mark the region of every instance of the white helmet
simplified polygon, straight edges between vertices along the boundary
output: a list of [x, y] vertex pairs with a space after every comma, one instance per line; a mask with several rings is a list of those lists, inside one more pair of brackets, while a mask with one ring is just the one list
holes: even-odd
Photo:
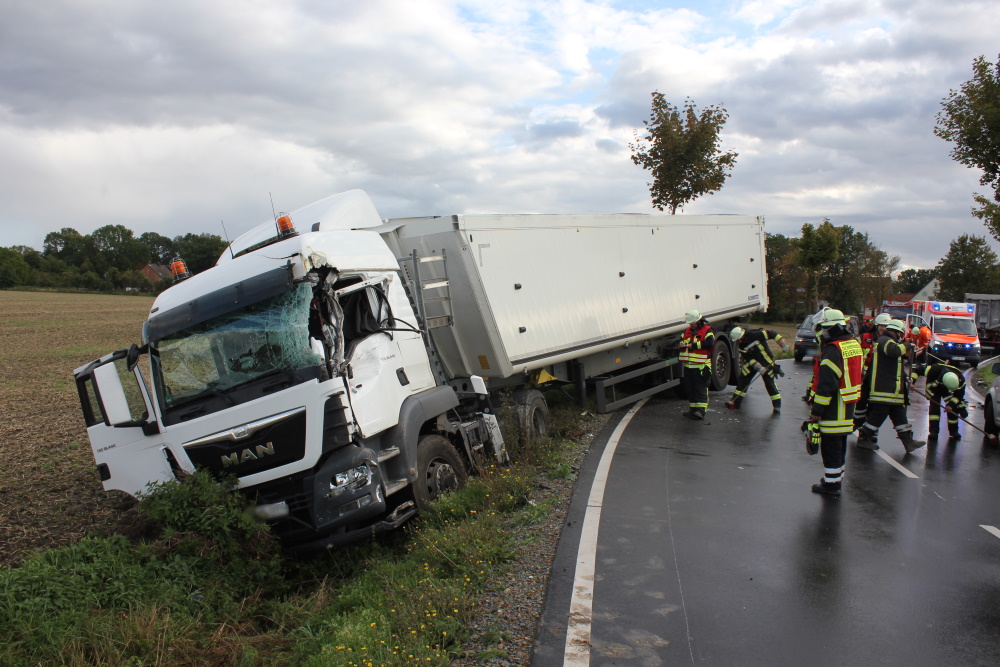
[[882, 312], [875, 316], [874, 321], [875, 325], [883, 326], [887, 326], [893, 319], [889, 313]]
[[837, 325], [846, 326], [846, 322], [843, 312], [839, 310], [830, 308], [831, 309], [824, 310], [820, 318], [815, 324], [820, 327], [825, 328]]
[[730, 332], [730, 337], [734, 342], [741, 339], [745, 332], [743, 328], [739, 326], [734, 326]]
[[892, 319], [889, 323], [885, 325], [886, 329], [896, 331], [900, 333], [905, 333], [906, 329], [906, 324], [901, 320], [896, 319]]
[[686, 323], [691, 324], [697, 322], [702, 319], [701, 313], [697, 310], [691, 310], [686, 312], [685, 318]]

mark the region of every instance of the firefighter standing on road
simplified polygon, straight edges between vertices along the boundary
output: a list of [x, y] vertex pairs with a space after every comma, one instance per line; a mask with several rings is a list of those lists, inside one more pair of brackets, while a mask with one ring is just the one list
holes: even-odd
[[879, 338], [885, 335], [885, 327], [892, 321], [892, 317], [887, 313], [880, 313], [873, 319], [871, 333], [862, 336], [860, 341], [864, 355], [863, 365], [864, 373], [864, 378], [861, 397], [856, 407], [854, 418], [854, 430], [859, 429], [866, 419], [869, 400], [870, 382], [869, 372], [875, 351], [875, 346]]
[[715, 342], [714, 330], [696, 309], [686, 312], [685, 319], [688, 325], [681, 338], [679, 358], [683, 368], [683, 384], [689, 403], [689, 411], [683, 414], [694, 419], [704, 419], [708, 406], [708, 392], [711, 375], [712, 354]]
[[885, 334], [878, 339], [867, 380], [869, 404], [865, 423], [859, 428], [857, 446], [864, 448], [878, 450], [877, 437], [878, 430], [887, 417], [891, 419], [897, 434], [907, 453], [924, 446], [926, 442], [914, 440], [911, 426], [907, 420], [908, 390], [909, 377], [904, 368], [904, 363], [908, 355], [912, 354], [912, 345], [901, 341], [906, 329], [905, 322], [893, 319], [885, 328]]
[[785, 353], [790, 348], [779, 333], [764, 328], [751, 330], [738, 326], [730, 330], [730, 338], [739, 346], [742, 365], [736, 388], [731, 399], [726, 405], [732, 409], [739, 409], [746, 394], [747, 388], [756, 373], [760, 374], [771, 399], [774, 414], [781, 411], [781, 396], [774, 376], [783, 374], [772, 356], [768, 341], [773, 340], [779, 344]]
[[819, 329], [818, 337], [822, 353], [815, 393], [812, 399], [811, 413], [804, 427], [815, 429], [818, 424], [820, 439], [819, 447], [824, 467], [824, 478], [818, 483], [813, 485], [811, 490], [816, 493], [835, 496], [840, 494], [846, 462], [847, 437], [853, 431], [853, 412], [861, 390], [863, 353], [860, 345], [848, 329], [842, 311], [831, 309], [823, 313], [817, 325]]
[[921, 367], [914, 367], [910, 380], [915, 383], [919, 376], [926, 376], [925, 392], [929, 399], [929, 439], [937, 439], [939, 432], [941, 406], [944, 405], [946, 413], [950, 438], [956, 440], [962, 439], [959, 430], [959, 417], [968, 418], [968, 409], [965, 399], [966, 384], [962, 372], [956, 367], [942, 363], [936, 363]]

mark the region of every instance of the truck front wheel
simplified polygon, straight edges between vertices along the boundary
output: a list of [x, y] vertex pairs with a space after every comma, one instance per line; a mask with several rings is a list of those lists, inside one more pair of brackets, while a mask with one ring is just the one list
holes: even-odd
[[417, 477], [414, 483], [414, 496], [418, 509], [426, 509], [433, 500], [450, 491], [456, 490], [464, 486], [467, 480], [467, 473], [462, 459], [451, 443], [445, 438], [439, 435], [425, 435], [419, 440], [417, 448]]

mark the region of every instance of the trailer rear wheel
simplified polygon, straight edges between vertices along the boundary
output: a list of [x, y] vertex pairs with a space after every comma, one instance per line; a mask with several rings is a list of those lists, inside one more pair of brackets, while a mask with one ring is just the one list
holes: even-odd
[[732, 360], [728, 342], [721, 341], [715, 346], [712, 357], [712, 375], [710, 385], [711, 390], [722, 391], [728, 386], [732, 369]]
[[516, 410], [518, 426], [522, 437], [522, 441], [526, 444], [534, 443], [547, 433], [551, 420], [551, 415], [544, 396], [539, 390], [532, 390], [520, 396]]
[[432, 501], [446, 493], [463, 487], [467, 480], [467, 473], [462, 459], [452, 444], [445, 438], [439, 435], [425, 435], [419, 440], [417, 448], [417, 477], [414, 483], [414, 496], [418, 509], [426, 509]]

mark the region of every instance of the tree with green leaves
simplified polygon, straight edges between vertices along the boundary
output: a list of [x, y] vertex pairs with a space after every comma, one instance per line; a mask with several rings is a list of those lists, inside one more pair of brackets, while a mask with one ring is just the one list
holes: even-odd
[[893, 283], [893, 290], [899, 293], [916, 293], [925, 287], [935, 278], [935, 274], [934, 270], [909, 268], [899, 272]]
[[805, 291], [802, 287], [806, 280], [805, 272], [794, 262], [798, 239], [780, 234], [765, 233], [765, 242], [768, 295], [768, 312], [761, 319], [768, 322], [777, 321], [800, 320], [807, 312], [812, 312], [807, 306]]
[[995, 253], [989, 246], [985, 238], [966, 234], [951, 242], [948, 254], [940, 260], [935, 271], [939, 283], [938, 298], [943, 301], [963, 302], [967, 293], [997, 293], [1000, 289], [1000, 261]]
[[950, 90], [948, 96], [942, 100], [942, 109], [937, 115], [937, 123], [934, 129], [934, 134], [955, 144], [950, 155], [954, 160], [969, 167], [980, 168], [983, 172], [980, 181], [980, 185], [993, 187], [992, 200], [978, 193], [973, 196], [980, 208], [972, 208], [972, 213], [983, 221], [993, 237], [1000, 240], [1000, 155], [1000, 58], [995, 66], [991, 65], [983, 55], [973, 61], [973, 78], [963, 84], [959, 90]]
[[883, 251], [872, 241], [867, 233], [861, 233], [848, 226], [835, 227], [839, 235], [837, 259], [827, 266], [820, 280], [823, 286], [822, 293], [833, 306], [849, 314], [860, 313], [867, 304], [879, 304], [888, 296], [891, 286], [891, 274], [898, 267], [899, 258]]
[[807, 280], [807, 293], [810, 299], [810, 307], [817, 311], [819, 307], [819, 291], [820, 275], [836, 262], [839, 257], [841, 234], [828, 218], [817, 226], [807, 223], [801, 227], [802, 234], [800, 238], [794, 262], [806, 272]]
[[145, 245], [148, 249], [150, 253], [150, 262], [158, 264], [168, 265], [173, 258], [177, 254], [174, 248], [174, 243], [170, 238], [154, 232], [145, 232], [138, 237], [139, 242]]
[[4, 289], [14, 287], [31, 284], [33, 270], [17, 250], [9, 248], [0, 248], [0, 289]]
[[198, 273], [214, 266], [221, 254], [229, 244], [219, 236], [210, 234], [201, 234], [197, 235], [189, 233], [182, 236], [178, 236], [173, 239], [173, 247], [177, 254], [182, 257], [192, 274]]
[[738, 154], [734, 152], [722, 152], [720, 148], [720, 133], [728, 118], [728, 113], [724, 107], [709, 106], [699, 114], [693, 101], [687, 97], [682, 109], [671, 105], [660, 92], [653, 92], [652, 97], [652, 108], [650, 119], [642, 122], [646, 128], [646, 135], [629, 144], [633, 163], [651, 172], [652, 182], [648, 183], [654, 207], [675, 214], [678, 208], [704, 194], [711, 194], [721, 189], [735, 163]]

